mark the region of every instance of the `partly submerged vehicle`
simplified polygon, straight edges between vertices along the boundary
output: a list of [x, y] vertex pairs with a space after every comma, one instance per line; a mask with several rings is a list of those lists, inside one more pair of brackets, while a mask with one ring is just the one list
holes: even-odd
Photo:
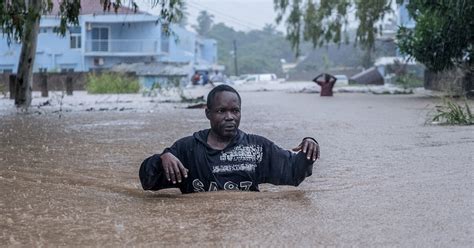
[[253, 74], [241, 75], [238, 79], [234, 81], [234, 84], [238, 85], [239, 84], [257, 82], [267, 82], [278, 81], [276, 74], [272, 74], [268, 73], [269, 74]]

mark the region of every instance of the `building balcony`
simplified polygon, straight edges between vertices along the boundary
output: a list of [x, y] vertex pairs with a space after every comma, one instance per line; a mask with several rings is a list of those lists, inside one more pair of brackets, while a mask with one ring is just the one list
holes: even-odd
[[159, 40], [147, 39], [104, 39], [100, 40], [88, 39], [85, 45], [85, 55], [88, 56], [153, 56], [160, 55], [159, 44]]

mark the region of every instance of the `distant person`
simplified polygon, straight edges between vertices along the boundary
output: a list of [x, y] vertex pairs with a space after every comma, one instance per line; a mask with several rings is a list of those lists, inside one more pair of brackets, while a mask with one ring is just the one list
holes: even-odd
[[202, 85], [205, 85], [209, 83], [209, 76], [207, 71], [205, 71], [202, 75]]
[[337, 80], [334, 76], [326, 73], [324, 73], [319, 75], [313, 79], [313, 82], [317, 83], [321, 88], [320, 96], [333, 96], [333, 88]]
[[191, 136], [179, 139], [172, 146], [167, 148], [160, 154], [156, 154], [144, 160], [140, 168], [139, 176], [144, 190], [158, 190], [168, 188], [179, 188], [184, 193], [225, 190], [259, 191], [258, 185], [262, 183], [270, 183], [276, 185], [289, 185], [298, 186], [304, 179], [312, 174], [313, 163], [319, 158], [319, 146], [315, 139], [309, 137], [303, 138], [300, 144], [292, 150], [296, 153], [283, 149], [264, 137], [243, 132], [239, 128], [241, 116], [241, 99], [239, 93], [230, 86], [223, 84], [212, 89], [208, 95], [205, 114], [210, 123], [210, 128], [196, 132]]
[[198, 85], [200, 80], [200, 75], [196, 70], [194, 74], [191, 78], [192, 85]]

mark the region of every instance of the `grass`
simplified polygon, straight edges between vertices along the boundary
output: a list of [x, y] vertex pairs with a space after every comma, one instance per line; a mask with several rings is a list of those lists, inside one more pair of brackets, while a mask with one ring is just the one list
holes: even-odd
[[3, 83], [0, 83], [0, 93], [5, 96], [6, 96], [5, 88]]
[[405, 89], [420, 87], [423, 87], [423, 81], [415, 77], [414, 75], [410, 74], [403, 74], [405, 75], [400, 75], [396, 77], [395, 82], [395, 84], [399, 85]]
[[443, 99], [443, 105], [436, 106], [436, 113], [432, 120], [433, 122], [441, 124], [452, 125], [474, 125], [474, 117], [466, 101], [464, 103], [464, 107], [447, 98]]
[[87, 76], [86, 86], [85, 87], [88, 93], [93, 94], [101, 94], [114, 93], [118, 94], [137, 93], [140, 89], [140, 85], [138, 80], [136, 79], [121, 73], [106, 73], [98, 74], [92, 73]]

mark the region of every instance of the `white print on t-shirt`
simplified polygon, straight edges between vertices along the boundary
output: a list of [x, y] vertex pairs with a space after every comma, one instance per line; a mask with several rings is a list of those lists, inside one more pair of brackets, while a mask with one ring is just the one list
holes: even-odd
[[248, 145], [246, 146], [242, 145], [238, 145], [229, 151], [224, 152], [220, 155], [220, 159], [221, 163], [212, 166], [212, 173], [229, 173], [237, 171], [254, 172], [257, 164], [261, 162], [263, 157], [263, 151], [262, 146], [256, 145]]
[[220, 159], [223, 163], [224, 161], [233, 162], [246, 162], [259, 163], [262, 161], [263, 155], [263, 151], [262, 146], [256, 145], [246, 145], [248, 146], [241, 145], [237, 145], [239, 146], [235, 146], [232, 150], [225, 152], [221, 153]]
[[[224, 190], [237, 190], [248, 191], [253, 183], [250, 181], [243, 181], [238, 184], [231, 181], [227, 181], [224, 185]], [[207, 190], [204, 188], [204, 184], [198, 179], [194, 179], [192, 183], [195, 192], [203, 192]], [[215, 182], [211, 182], [207, 191], [216, 191], [218, 190], [217, 183]]]
[[236, 171], [240, 171], [253, 172], [257, 166], [256, 164], [246, 163], [242, 163], [244, 164], [237, 164], [219, 165], [213, 166], [212, 171], [214, 173], [223, 173]]

